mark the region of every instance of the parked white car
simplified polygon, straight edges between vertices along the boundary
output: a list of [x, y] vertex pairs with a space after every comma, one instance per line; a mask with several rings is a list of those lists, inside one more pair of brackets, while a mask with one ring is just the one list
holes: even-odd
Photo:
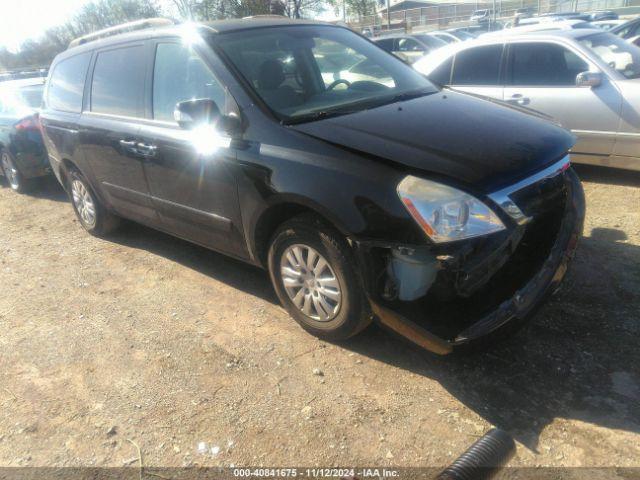
[[[565, 30], [593, 28], [590, 23], [582, 20], [558, 20], [552, 17], [540, 17], [542, 18], [529, 19], [523, 20], [527, 22], [526, 24], [522, 24], [507, 29], [488, 32], [480, 35], [480, 38], [489, 38], [502, 36], [507, 32], [510, 34], [517, 34], [541, 31]], [[532, 20], [541, 20], [534, 23]]]
[[573, 150], [572, 160], [576, 162], [640, 170], [640, 49], [616, 36], [596, 29], [572, 29], [574, 30], [534, 32], [516, 35], [505, 32], [500, 36], [491, 36], [472, 41], [449, 45], [423, 58], [414, 64], [414, 68], [428, 76], [437, 83], [459, 90], [482, 95], [541, 112], [555, 119], [575, 134], [578, 140]]

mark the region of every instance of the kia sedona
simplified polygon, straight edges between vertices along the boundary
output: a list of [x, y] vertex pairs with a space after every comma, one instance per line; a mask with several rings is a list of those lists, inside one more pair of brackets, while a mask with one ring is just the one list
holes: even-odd
[[[423, 347], [443, 355], [463, 346], [485, 344], [520, 326], [561, 283], [584, 224], [584, 200], [581, 185], [569, 162], [568, 152], [575, 140], [570, 133], [540, 117], [478, 97], [439, 88], [401, 60], [347, 28], [320, 23], [272, 18], [256, 18], [177, 26], [162, 20], [139, 22], [135, 30], [120, 34], [114, 29], [78, 39], [52, 62], [41, 120], [52, 169], [68, 193], [81, 226], [94, 235], [107, 235], [123, 217], [267, 269], [278, 297], [291, 316], [310, 333], [326, 340], [343, 340], [358, 334], [374, 320]], [[342, 78], [357, 65], [361, 76]]]

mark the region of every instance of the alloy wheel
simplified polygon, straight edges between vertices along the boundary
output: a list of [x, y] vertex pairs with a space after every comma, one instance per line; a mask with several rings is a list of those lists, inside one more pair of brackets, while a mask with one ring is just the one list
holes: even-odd
[[96, 222], [96, 211], [94, 202], [83, 182], [76, 179], [72, 183], [72, 200], [83, 222], [89, 227], [93, 227]]
[[19, 178], [19, 173], [15, 167], [9, 155], [6, 152], [2, 154], [2, 167], [5, 176], [8, 182], [13, 189], [16, 190], [20, 187]]
[[340, 309], [342, 296], [340, 284], [333, 270], [325, 258], [317, 251], [311, 247], [303, 244], [295, 244], [290, 246], [283, 252], [280, 263], [280, 270], [283, 284], [287, 294], [294, 305], [305, 315], [317, 321], [327, 322], [335, 318]]

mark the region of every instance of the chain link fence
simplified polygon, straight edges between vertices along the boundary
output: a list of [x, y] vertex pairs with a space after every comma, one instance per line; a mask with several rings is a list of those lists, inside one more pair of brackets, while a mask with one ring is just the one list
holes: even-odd
[[468, 26], [474, 23], [470, 19], [475, 11], [485, 9], [491, 12], [489, 23], [494, 22], [500, 25], [513, 20], [517, 12], [526, 9], [532, 14], [536, 15], [541, 14], [567, 12], [585, 12], [599, 10], [614, 10], [620, 15], [640, 14], [640, 0], [523, 0], [479, 1], [459, 0], [450, 2], [405, 10], [392, 10], [389, 16], [385, 11], [372, 15], [347, 19], [347, 23], [355, 30], [373, 35], [391, 32], [418, 32]]

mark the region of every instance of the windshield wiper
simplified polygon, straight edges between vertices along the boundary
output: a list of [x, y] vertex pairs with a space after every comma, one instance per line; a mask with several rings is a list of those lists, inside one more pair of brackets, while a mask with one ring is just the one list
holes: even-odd
[[339, 109], [323, 110], [319, 111], [292, 117], [283, 121], [284, 124], [290, 125], [312, 121], [315, 121], [333, 117], [347, 114], [354, 113], [361, 111], [361, 109], [354, 109]]
[[312, 121], [315, 121], [347, 114], [356, 113], [369, 109], [402, 101], [405, 101], [431, 94], [438, 90], [422, 89], [421, 90], [405, 92], [389, 96], [377, 97], [362, 100], [353, 103], [347, 108], [336, 108], [318, 111], [291, 117], [282, 121], [283, 124], [290, 125]]
[[406, 92], [395, 95], [391, 98], [389, 103], [392, 103], [401, 101], [405, 101], [431, 94], [436, 92], [429, 90], [419, 90], [421, 91]]

